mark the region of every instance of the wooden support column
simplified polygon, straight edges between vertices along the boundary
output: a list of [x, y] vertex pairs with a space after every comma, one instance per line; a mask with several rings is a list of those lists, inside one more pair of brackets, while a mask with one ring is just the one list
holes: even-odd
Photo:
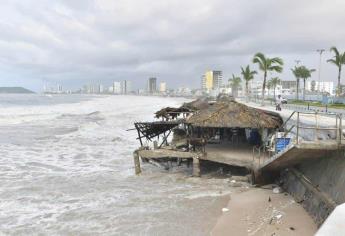
[[198, 156], [194, 157], [193, 158], [193, 176], [195, 177], [199, 177], [201, 176], [200, 165], [200, 161]]
[[137, 131], [138, 134], [138, 138], [140, 142], [142, 148], [143, 145], [141, 137], [140, 130], [139, 126], [135, 123], [135, 127]]
[[133, 154], [135, 169], [135, 174], [138, 175], [141, 173], [140, 161], [138, 151], [134, 151]]

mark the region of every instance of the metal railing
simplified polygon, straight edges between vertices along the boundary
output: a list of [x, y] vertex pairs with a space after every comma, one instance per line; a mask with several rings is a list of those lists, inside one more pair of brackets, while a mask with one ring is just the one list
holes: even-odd
[[[287, 138], [288, 135], [293, 133], [294, 138], [289, 145], [296, 145], [300, 144], [302, 139], [304, 139], [304, 134], [303, 130], [313, 130], [314, 136], [314, 142], [321, 142], [325, 140], [320, 140], [320, 131], [335, 131], [335, 137], [328, 134], [328, 140], [335, 140], [339, 146], [341, 145], [344, 139], [343, 134], [343, 130], [342, 123], [343, 115], [338, 113], [329, 113], [325, 116], [316, 111], [312, 112], [302, 111], [293, 111], [289, 117], [285, 121], [276, 131], [274, 137], [275, 143], [278, 137], [278, 132], [282, 130], [285, 133], [279, 138]], [[253, 164], [256, 158], [260, 159], [259, 160], [259, 167], [262, 161], [261, 159], [266, 157], [270, 158], [278, 153], [276, 149], [267, 151], [266, 143], [259, 147], [253, 147]], [[320, 116], [330, 119], [333, 117], [335, 122], [333, 126], [332, 124], [322, 125], [320, 123]], [[309, 116], [309, 120], [300, 120], [304, 116]], [[310, 119], [311, 116], [314, 119]], [[276, 142], [274, 146], [275, 148]]]

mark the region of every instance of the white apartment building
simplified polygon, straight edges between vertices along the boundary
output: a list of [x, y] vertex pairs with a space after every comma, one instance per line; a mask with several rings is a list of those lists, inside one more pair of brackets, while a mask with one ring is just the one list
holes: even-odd
[[122, 80], [120, 84], [121, 90], [121, 94], [130, 94], [128, 93], [132, 92], [132, 88], [131, 88], [132, 86], [131, 81], [125, 80], [123, 82]]
[[[262, 91], [263, 81], [250, 81], [249, 84], [249, 91], [252, 97], [253, 96], [260, 96], [262, 95]], [[283, 95], [285, 91], [283, 91], [282, 86], [283, 85], [277, 85], [275, 89], [275, 92], [276, 96], [279, 95]], [[265, 96], [274, 96], [274, 88], [267, 88], [266, 86], [265, 91]], [[243, 89], [244, 91], [245, 94], [245, 85]]]
[[121, 82], [113, 82], [113, 93], [116, 94], [121, 94]]
[[320, 91], [324, 93], [328, 93], [331, 95], [335, 95], [335, 91], [334, 82], [326, 81], [320, 81], [322, 82], [314, 81], [307, 81], [306, 84], [306, 90], [311, 91]]

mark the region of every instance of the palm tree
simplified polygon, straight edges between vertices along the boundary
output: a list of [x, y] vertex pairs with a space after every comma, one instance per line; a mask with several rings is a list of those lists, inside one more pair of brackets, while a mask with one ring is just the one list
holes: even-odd
[[235, 98], [237, 97], [238, 93], [238, 89], [240, 86], [241, 82], [241, 78], [232, 74], [232, 78], [230, 80], [229, 78], [229, 83], [232, 89], [232, 93]]
[[311, 77], [311, 73], [312, 73], [316, 70], [314, 69], [308, 69], [308, 68], [304, 66], [300, 66], [299, 68], [300, 78], [304, 79], [303, 80], [303, 101], [305, 101], [305, 90], [306, 80]]
[[268, 93], [267, 94], [269, 98], [270, 96], [270, 89], [272, 88], [272, 84], [270, 80], [268, 80], [266, 84], [267, 91]]
[[294, 75], [296, 79], [296, 100], [299, 100], [299, 84], [301, 76], [300, 70], [298, 66], [297, 68], [296, 66], [292, 69], [291, 70]]
[[333, 59], [330, 59], [326, 61], [329, 62], [337, 66], [338, 68], [338, 79], [337, 92], [337, 96], [339, 96], [341, 92], [341, 84], [340, 86], [341, 75], [342, 65], [345, 64], [345, 51], [344, 53], [340, 53], [337, 48], [333, 46], [333, 47], [330, 48], [331, 53], [332, 52], [334, 52], [335, 55], [334, 55]]
[[248, 64], [245, 69], [242, 66], [241, 69], [241, 73], [245, 82], [246, 90], [246, 97], [248, 100], [249, 96], [249, 90], [248, 85], [249, 81], [254, 79], [254, 75], [258, 73], [256, 71], [252, 71], [251, 72], [250, 67]]
[[260, 70], [263, 71], [264, 75], [263, 85], [262, 92], [262, 105], [264, 105], [264, 97], [266, 85], [267, 72], [276, 72], [281, 73], [283, 69], [283, 64], [284, 64], [282, 59], [278, 57], [270, 58], [266, 57], [263, 53], [257, 53], [254, 55], [253, 62], [254, 63], [258, 64]]
[[274, 100], [276, 97], [276, 90], [277, 84], [278, 86], [281, 82], [282, 81], [278, 78], [280, 77], [273, 77], [273, 79], [272, 77], [270, 81], [269, 81], [274, 90]]

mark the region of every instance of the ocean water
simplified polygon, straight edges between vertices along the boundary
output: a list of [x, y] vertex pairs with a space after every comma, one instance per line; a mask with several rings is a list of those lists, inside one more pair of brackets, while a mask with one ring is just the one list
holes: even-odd
[[135, 120], [152, 120], [154, 112], [164, 106], [178, 106], [185, 100], [173, 98], [127, 96], [92, 96], [70, 95], [53, 96], [33, 95], [0, 95], [0, 235], [208, 235], [227, 200], [230, 192], [227, 179], [205, 177], [199, 178], [190, 178], [191, 170], [186, 167], [176, 167], [169, 171], [147, 164], [142, 165], [143, 173], [139, 176], [134, 175], [132, 152], [139, 146], [135, 131], [125, 131], [130, 128]]

